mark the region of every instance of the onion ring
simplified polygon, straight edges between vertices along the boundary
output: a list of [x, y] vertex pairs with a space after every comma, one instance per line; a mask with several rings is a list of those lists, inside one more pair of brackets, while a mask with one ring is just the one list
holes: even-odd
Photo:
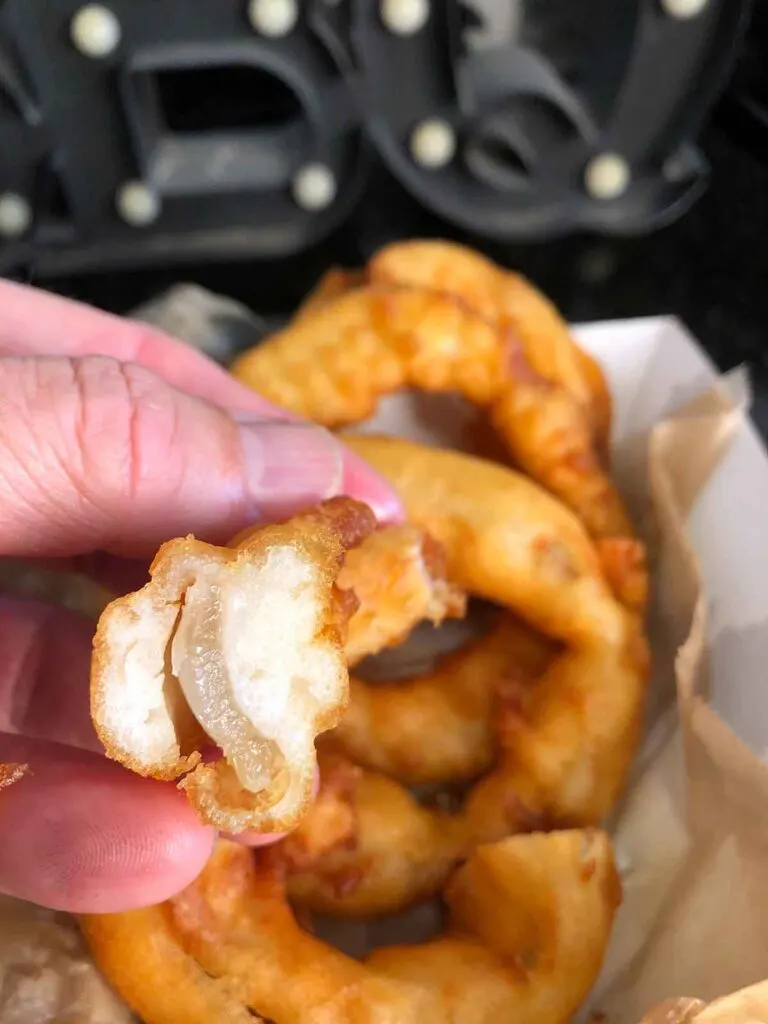
[[[356, 602], [343, 597], [334, 585], [345, 550], [373, 531], [376, 519], [367, 507], [349, 499], [334, 499], [284, 524], [250, 530], [226, 549], [188, 538], [171, 541], [161, 547], [150, 569], [151, 581], [139, 591], [113, 601], [100, 618], [94, 642], [91, 685], [91, 717], [108, 755], [137, 773], [178, 782], [203, 821], [234, 833], [247, 828], [270, 832], [286, 830], [294, 825], [311, 801], [316, 766], [314, 737], [337, 723], [348, 697], [348, 677], [343, 648], [344, 629]], [[203, 763], [203, 753], [218, 745], [224, 757], [213, 763]]]
[[199, 879], [177, 897], [152, 910], [81, 918], [81, 927], [97, 963], [124, 999], [150, 1024], [175, 1024], [182, 1017], [197, 1024], [242, 1020], [249, 1009], [280, 1024], [486, 1024], [505, 1018], [535, 1024], [566, 1024], [596, 980], [621, 892], [609, 840], [601, 831], [576, 831], [515, 837], [477, 850], [453, 877], [444, 895], [451, 916], [447, 935], [422, 944], [381, 949], [360, 964], [300, 929], [289, 908], [279, 867], [268, 851], [252, 852], [221, 840]]
[[380, 772], [409, 785], [455, 782], [473, 779], [490, 768], [498, 748], [491, 718], [507, 673], [523, 671], [524, 676], [537, 679], [553, 656], [555, 646], [510, 615], [504, 615], [488, 635], [477, 638], [440, 659], [433, 670], [408, 679], [372, 684], [351, 674], [349, 707], [334, 730], [318, 739], [323, 748], [334, 750], [360, 765]]
[[339, 428], [368, 418], [383, 395], [410, 386], [429, 391], [458, 391], [478, 406], [487, 408], [512, 457], [525, 471], [573, 509], [595, 537], [633, 537], [633, 529], [619, 495], [600, 459], [601, 442], [596, 444], [590, 417], [568, 391], [538, 374], [530, 364], [517, 333], [486, 320], [450, 294], [416, 289], [373, 286], [354, 290], [321, 305], [236, 360], [231, 369], [237, 378], [277, 404], [327, 427]]
[[411, 240], [389, 244], [376, 254], [366, 268], [369, 281], [382, 285], [419, 288], [450, 295], [494, 325], [519, 339], [527, 362], [535, 375], [548, 383], [561, 387], [588, 412], [601, 444], [607, 445], [610, 432], [611, 400], [601, 369], [591, 357], [580, 349], [572, 337], [567, 325], [551, 302], [521, 275], [502, 268], [476, 251], [456, 243], [440, 240]]
[[315, 286], [304, 299], [294, 315], [294, 322], [300, 318], [312, 315], [323, 306], [365, 283], [365, 273], [361, 271], [348, 270], [338, 267], [330, 267], [321, 277]]
[[[368, 508], [350, 499], [334, 499], [286, 524], [249, 530], [225, 549], [191, 539], [171, 541], [160, 549], [151, 569], [151, 582], [138, 592], [113, 601], [100, 619], [94, 644], [92, 676], [92, 717], [107, 754], [136, 772], [162, 779], [177, 779], [203, 821], [232, 833], [243, 830], [282, 831], [295, 825], [310, 802], [315, 770], [314, 737], [336, 724], [348, 700], [347, 663], [395, 643], [419, 621], [463, 614], [464, 597], [446, 581], [442, 550], [413, 526], [402, 525], [373, 530], [376, 521]], [[204, 753], [219, 746], [224, 757], [212, 763], [202, 763]], [[354, 549], [362, 537], [362, 552]]]
[[466, 609], [465, 595], [454, 585], [448, 582], [445, 556], [440, 545], [411, 523], [381, 528], [369, 536], [358, 546], [347, 552], [336, 582], [340, 589], [353, 591], [359, 606], [349, 620], [345, 648], [348, 664], [353, 665], [370, 655], [401, 642], [417, 624], [425, 620], [437, 625], [446, 618], [462, 618]]
[[[538, 630], [567, 645], [535, 682], [507, 664], [501, 698], [492, 717], [501, 747], [498, 766], [474, 787], [457, 817], [443, 815], [419, 806], [406, 792], [370, 773], [352, 798], [355, 836], [298, 868], [291, 882], [292, 894], [310, 908], [355, 915], [400, 909], [436, 891], [451, 863], [478, 844], [536, 828], [595, 826], [605, 819], [619, 798], [639, 739], [649, 667], [647, 646], [639, 617], [620, 605], [603, 579], [594, 549], [578, 519], [533, 483], [506, 468], [456, 453], [436, 450], [393, 438], [348, 437], [351, 447], [385, 477], [403, 499], [410, 519], [442, 543], [448, 559], [449, 575], [471, 594], [506, 605]], [[306, 832], [313, 828], [312, 810], [301, 828]]]

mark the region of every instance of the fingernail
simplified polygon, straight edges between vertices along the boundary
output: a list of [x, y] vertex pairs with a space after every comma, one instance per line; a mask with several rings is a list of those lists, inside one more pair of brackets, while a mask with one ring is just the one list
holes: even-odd
[[326, 430], [311, 425], [261, 420], [253, 422], [244, 422], [240, 420], [239, 427], [248, 487], [257, 511], [266, 514], [287, 512], [338, 494], [342, 486], [344, 474], [344, 452], [338, 441]]
[[392, 524], [402, 522], [405, 518], [405, 511], [402, 501], [387, 482], [361, 458], [357, 454], [347, 450], [345, 454], [345, 462], [343, 480], [343, 493], [353, 496], [366, 503], [373, 510], [380, 524]]

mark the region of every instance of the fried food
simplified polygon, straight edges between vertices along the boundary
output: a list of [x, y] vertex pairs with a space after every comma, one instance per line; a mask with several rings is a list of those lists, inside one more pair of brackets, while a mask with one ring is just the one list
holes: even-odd
[[7, 763], [0, 763], [0, 790], [16, 783], [27, 774], [29, 770], [29, 766], [25, 764]]
[[461, 818], [435, 808], [422, 806], [402, 785], [384, 775], [335, 759], [330, 763], [320, 757], [320, 794], [296, 830], [276, 847], [275, 854], [287, 868], [289, 894], [294, 904], [316, 911], [354, 917], [384, 914], [437, 895], [454, 867], [465, 857], [468, 847]]
[[527, 678], [537, 679], [553, 656], [557, 646], [506, 613], [488, 635], [481, 636], [439, 660], [433, 670], [391, 683], [371, 683], [351, 675], [349, 707], [334, 730], [319, 739], [324, 748], [335, 750], [358, 764], [381, 772], [408, 785], [469, 781], [490, 769], [498, 747], [493, 722], [494, 710], [503, 697], [506, 680], [522, 671]]
[[423, 944], [379, 950], [362, 963], [344, 956], [299, 927], [288, 905], [281, 870], [269, 852], [252, 852], [222, 840], [198, 881], [163, 906], [143, 911], [81, 918], [82, 929], [96, 961], [117, 990], [148, 1024], [173, 1024], [182, 1018], [195, 1024], [244, 1020], [250, 1010], [279, 1024], [485, 1024], [508, 1018], [526, 1024], [565, 1024], [587, 994], [597, 976], [621, 894], [609, 839], [601, 832], [579, 831], [515, 837], [477, 850], [455, 874], [445, 894], [450, 917], [447, 935]]
[[[510, 826], [529, 817], [577, 825], [598, 824], [612, 808], [621, 791], [639, 737], [650, 659], [640, 617], [617, 600], [603, 578], [600, 562], [580, 523], [540, 488], [506, 468], [452, 452], [435, 450], [393, 438], [347, 437], [348, 443], [386, 478], [404, 500], [410, 520], [426, 529], [446, 550], [450, 577], [469, 593], [502, 604], [544, 634], [567, 645], [565, 652], [553, 660], [536, 684], [508, 697], [503, 759], [497, 772], [479, 785], [498, 786], [507, 797], [495, 806], [506, 807]], [[618, 578], [619, 589], [639, 590], [646, 575], [641, 545], [637, 560], [623, 563], [626, 575]], [[498, 838], [498, 831], [474, 814], [481, 840]]]
[[501, 268], [479, 253], [456, 243], [440, 240], [411, 240], [389, 244], [376, 254], [367, 267], [368, 280], [380, 285], [419, 288], [451, 296], [495, 326], [517, 338], [532, 372], [544, 381], [562, 388], [585, 409], [602, 444], [607, 443], [610, 430], [611, 410], [610, 396], [602, 372], [593, 359], [580, 349], [570, 334], [569, 328], [552, 303], [521, 275]]
[[[293, 827], [310, 802], [315, 773], [314, 736], [336, 724], [347, 701], [348, 677], [343, 647], [346, 624], [356, 602], [334, 586], [345, 552], [374, 530], [376, 518], [367, 507], [349, 499], [334, 499], [283, 524], [250, 530], [230, 548], [218, 547], [189, 538], [170, 541], [160, 549], [150, 569], [151, 581], [139, 591], [112, 602], [100, 618], [94, 642], [91, 687], [92, 718], [108, 755], [137, 773], [178, 782], [203, 821], [232, 832], [245, 830], [278, 831]], [[206, 764], [203, 757], [218, 747], [222, 757]]]
[[296, 312], [293, 320], [306, 316], [314, 314], [318, 309], [354, 289], [362, 286], [365, 282], [365, 275], [363, 271], [348, 270], [338, 267], [331, 267], [324, 273], [310, 293], [305, 298]]
[[[343, 293], [337, 300], [325, 301], [240, 358], [232, 366], [233, 375], [274, 402], [327, 427], [342, 427], [368, 418], [383, 395], [409, 386], [429, 391], [457, 391], [488, 412], [516, 464], [573, 509], [595, 537], [631, 537], [634, 533], [621, 499], [602, 462], [605, 438], [596, 436], [595, 422], [605, 415], [606, 390], [597, 366], [579, 355], [566, 330], [558, 345], [548, 318], [539, 324], [539, 299], [533, 292], [531, 325], [525, 336], [505, 321], [494, 322], [448, 291], [430, 291], [423, 288], [372, 285]], [[591, 412], [597, 390], [601, 391], [603, 413]], [[546, 363], [548, 376], [535, 368]], [[548, 357], [537, 355], [539, 344]]]
[[[397, 910], [421, 899], [438, 891], [452, 863], [477, 845], [539, 828], [598, 826], [610, 812], [621, 794], [640, 734], [650, 661], [640, 618], [617, 600], [603, 577], [595, 549], [576, 517], [533, 483], [510, 469], [453, 452], [440, 451], [393, 438], [349, 437], [350, 446], [384, 476], [403, 499], [410, 519], [442, 544], [448, 560], [448, 575], [470, 594], [502, 604], [564, 648], [527, 675], [511, 644], [505, 661], [504, 641], [494, 634], [479, 641], [482, 659], [498, 657], [504, 669], [486, 725], [499, 746], [498, 764], [472, 790], [456, 816], [422, 807], [405, 792], [373, 773], [364, 773], [351, 801], [355, 835], [319, 855], [290, 882], [295, 898], [310, 908], [355, 915]], [[368, 733], [368, 762], [388, 755], [373, 747], [379, 731]], [[472, 752], [479, 758], [487, 757], [489, 732], [484, 732]], [[306, 833], [314, 827], [311, 810], [302, 827]], [[403, 749], [418, 763], [419, 751], [403, 744]], [[472, 647], [456, 656], [473, 658]]]
[[359, 546], [348, 551], [337, 579], [337, 587], [354, 592], [359, 606], [349, 621], [345, 648], [348, 664], [353, 665], [370, 655], [397, 644], [419, 623], [425, 620], [437, 625], [446, 618], [462, 618], [466, 610], [466, 596], [447, 579], [447, 567], [443, 549], [425, 532], [410, 524], [381, 528], [364, 540]]

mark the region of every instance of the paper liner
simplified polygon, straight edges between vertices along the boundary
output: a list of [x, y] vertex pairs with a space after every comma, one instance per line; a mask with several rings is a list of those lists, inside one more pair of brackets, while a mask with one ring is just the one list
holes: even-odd
[[707, 1000], [768, 975], [768, 919], [762, 911], [760, 889], [768, 890], [768, 769], [750, 752], [708, 703], [707, 601], [703, 593], [700, 563], [686, 529], [691, 510], [741, 425], [744, 408], [731, 404], [727, 381], [714, 388], [653, 429], [648, 450], [650, 491], [655, 512], [654, 605], [651, 616], [652, 640], [657, 667], [650, 710], [656, 717], [639, 760], [639, 770], [614, 828], [625, 893], [604, 973], [588, 1009], [610, 1024], [637, 1022], [649, 1006], [673, 996], [693, 996]]

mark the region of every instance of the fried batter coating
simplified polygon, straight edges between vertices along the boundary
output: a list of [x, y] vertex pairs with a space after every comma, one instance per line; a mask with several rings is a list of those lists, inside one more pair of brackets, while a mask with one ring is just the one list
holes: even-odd
[[414, 525], [405, 524], [380, 528], [347, 554], [337, 579], [337, 587], [354, 592], [359, 605], [349, 622], [345, 648], [349, 665], [353, 665], [370, 655], [397, 644], [420, 622], [426, 620], [436, 625], [446, 618], [462, 618], [466, 610], [466, 598], [459, 588], [448, 582], [445, 556], [441, 546]]
[[[279, 867], [267, 851], [256, 854], [222, 840], [200, 878], [179, 896], [153, 910], [82, 918], [82, 928], [97, 963], [126, 1001], [140, 1013], [146, 1024], [174, 1024], [179, 1018], [179, 1001], [169, 1006], [172, 992], [187, 1004], [198, 998], [201, 1011], [183, 1019], [206, 1024], [241, 1020], [245, 1007], [279, 1024], [494, 1024], [501, 1019], [530, 1024], [566, 1024], [596, 980], [621, 894], [609, 840], [602, 832], [577, 831], [516, 837], [477, 850], [455, 874], [445, 894], [451, 920], [445, 936], [420, 945], [378, 950], [363, 964], [351, 959], [300, 929], [289, 908]], [[214, 991], [221, 1000], [205, 1017], [203, 998], [212, 1001]], [[141, 952], [149, 963], [143, 968], [128, 951]]]
[[[463, 820], [439, 809], [422, 806], [403, 786], [383, 775], [339, 760], [330, 763], [330, 786], [327, 781], [328, 763], [321, 757], [320, 795], [296, 830], [276, 847], [275, 854], [287, 867], [289, 895], [296, 904], [317, 911], [355, 917], [383, 914], [435, 895], [467, 850]], [[339, 786], [339, 776], [345, 777], [346, 786]]]
[[[348, 677], [343, 648], [346, 622], [356, 603], [334, 586], [345, 552], [374, 530], [375, 516], [365, 505], [339, 497], [285, 523], [250, 530], [230, 548], [217, 547], [189, 538], [170, 541], [160, 549], [150, 569], [151, 581], [139, 591], [112, 602], [100, 618], [94, 642], [91, 685], [92, 720], [109, 756], [140, 774], [178, 782], [203, 821], [234, 833], [246, 829], [278, 831], [293, 827], [310, 802], [316, 766], [314, 736], [336, 724], [348, 698]], [[221, 759], [205, 764], [202, 757], [218, 746]]]
[[388, 437], [347, 434], [343, 440], [385, 478], [404, 501], [409, 519], [441, 544], [446, 553], [449, 578], [468, 593], [509, 608], [543, 634], [579, 647], [594, 642], [606, 647], [618, 644], [624, 637], [624, 612], [607, 585], [597, 550], [578, 518], [536, 483], [509, 468], [464, 454]]
[[602, 442], [607, 442], [610, 430], [611, 400], [602, 372], [592, 358], [581, 350], [571, 335], [568, 326], [552, 303], [528, 281], [520, 275], [500, 267], [479, 253], [459, 244], [442, 240], [409, 240], [390, 244], [379, 251], [372, 259], [367, 269], [368, 280], [381, 285], [421, 288], [455, 297], [467, 307], [501, 329], [513, 333], [522, 345], [525, 357], [533, 372], [543, 380], [561, 387], [589, 412], [593, 425]]
[[[607, 587], [593, 549], [578, 522], [540, 490], [508, 469], [452, 452], [439, 451], [393, 439], [350, 437], [348, 443], [385, 477], [404, 500], [410, 518], [444, 545], [451, 577], [472, 594], [502, 603], [543, 633], [567, 644], [566, 652], [554, 659], [535, 686], [509, 692], [499, 770], [481, 782], [470, 798], [468, 811], [481, 841], [498, 838], [527, 821], [548, 820], [580, 826], [598, 824], [607, 815], [620, 795], [640, 734], [649, 666], [648, 648], [639, 616], [619, 603]], [[638, 577], [645, 578], [645, 566], [630, 560], [614, 581], [619, 590], [636, 587]], [[483, 795], [495, 790], [495, 818], [502, 814], [510, 827], [491, 826], [490, 810]]]
[[354, 289], [362, 286], [365, 282], [365, 275], [363, 271], [348, 270], [338, 267], [330, 267], [322, 276], [312, 290], [303, 300], [294, 316], [294, 321], [299, 318], [314, 314], [318, 309]]
[[[536, 370], [515, 328], [485, 319], [453, 294], [409, 287], [395, 288], [371, 286], [343, 294], [338, 300], [326, 302], [239, 358], [231, 368], [236, 377], [274, 402], [328, 427], [341, 427], [370, 417], [382, 395], [410, 386], [429, 391], [458, 391], [475, 404], [487, 408], [515, 463], [576, 511], [594, 537], [633, 536], [632, 527], [619, 495], [600, 459], [605, 439], [594, 439], [593, 418], [566, 387], [554, 383], [552, 367], [547, 378]], [[558, 372], [576, 388], [584, 363], [566, 333], [568, 360], [559, 357]], [[530, 351], [537, 351], [539, 328], [534, 326], [529, 339]], [[542, 349], [559, 350], [556, 343], [549, 344], [547, 330], [542, 330]], [[581, 389], [587, 402], [592, 394], [586, 382]]]
[[[425, 896], [424, 874], [410, 852], [428, 815], [430, 842], [421, 839], [425, 849], [455, 851], [457, 835], [467, 851], [479, 844], [539, 828], [596, 826], [606, 818], [620, 796], [640, 736], [649, 666], [647, 645], [639, 617], [620, 604], [603, 578], [595, 549], [577, 518], [534, 484], [509, 469], [466, 456], [394, 439], [350, 436], [349, 444], [384, 476], [402, 497], [410, 519], [443, 543], [451, 577], [473, 595], [502, 604], [564, 647], [535, 678], [508, 660], [488, 723], [499, 744], [499, 763], [470, 792], [459, 814], [448, 819], [418, 805], [402, 790], [399, 798], [367, 800], [369, 782], [361, 783], [354, 797], [355, 840], [319, 855], [293, 891], [304, 905], [336, 911], [355, 915], [401, 909]], [[388, 850], [396, 880], [384, 879], [372, 851], [380, 852], [377, 837], [389, 834], [402, 844], [402, 858], [393, 840]], [[345, 886], [336, 890], [333, 881], [342, 874]], [[303, 828], [312, 829], [311, 812]], [[434, 893], [441, 881], [434, 875]]]
[[15, 784], [23, 778], [29, 771], [29, 766], [25, 764], [7, 763], [0, 763], [0, 790]]
[[360, 765], [377, 770], [408, 785], [468, 781], [490, 769], [497, 749], [493, 720], [494, 709], [503, 696], [510, 673], [516, 679], [521, 670], [527, 678], [537, 679], [554, 655], [555, 645], [510, 615], [503, 615], [489, 634], [476, 639], [440, 659], [432, 671], [391, 683], [370, 683], [351, 675], [349, 707], [335, 729], [321, 738], [323, 747], [335, 750]]

